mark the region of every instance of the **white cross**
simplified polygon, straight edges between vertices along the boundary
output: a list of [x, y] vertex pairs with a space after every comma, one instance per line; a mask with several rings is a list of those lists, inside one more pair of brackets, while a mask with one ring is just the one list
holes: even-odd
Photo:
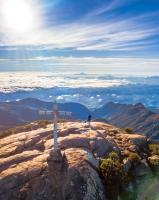
[[54, 142], [54, 149], [57, 150], [59, 149], [58, 144], [58, 116], [66, 116], [70, 117], [72, 116], [72, 112], [60, 111], [59, 112], [57, 102], [55, 102], [53, 107], [53, 111], [41, 111], [43, 110], [39, 111], [40, 116], [41, 115], [49, 115], [53, 114], [54, 126], [53, 134]]

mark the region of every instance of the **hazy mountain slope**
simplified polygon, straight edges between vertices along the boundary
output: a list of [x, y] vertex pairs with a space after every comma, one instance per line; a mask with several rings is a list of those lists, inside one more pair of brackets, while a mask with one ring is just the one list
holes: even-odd
[[[73, 113], [73, 117], [77, 119], [86, 119], [90, 111], [84, 105], [77, 103], [71, 102], [69, 103], [58, 103], [59, 110], [72, 112]], [[47, 102], [41, 101], [37, 99], [28, 98], [30, 99], [25, 99], [15, 103], [16, 104], [19, 106], [25, 106], [34, 110], [39, 109], [43, 110], [47, 109], [48, 110], [52, 110], [53, 108], [53, 103], [51, 102]]]
[[120, 104], [111, 102], [104, 105], [104, 106], [100, 108], [95, 111], [98, 115], [104, 118], [110, 123], [118, 126], [123, 128], [128, 127], [132, 128], [137, 132], [148, 135], [157, 134], [159, 134], [159, 115], [150, 111], [146, 108], [140, 103], [139, 103], [135, 105], [130, 105]]
[[[4, 102], [0, 103], [0, 130], [12, 127], [26, 123], [41, 119], [52, 119], [52, 115], [44, 116], [46, 115], [39, 115], [39, 110], [52, 110], [53, 108], [53, 103], [49, 102], [44, 102], [37, 99], [36, 99], [28, 98], [30, 99], [19, 100], [21, 101], [9, 102], [8, 103]], [[77, 103], [65, 103], [63, 104], [58, 104], [59, 108], [59, 110], [65, 111], [69, 111], [73, 113], [72, 118], [74, 119], [78, 119], [85, 120], [90, 112], [86, 107], [81, 104]]]

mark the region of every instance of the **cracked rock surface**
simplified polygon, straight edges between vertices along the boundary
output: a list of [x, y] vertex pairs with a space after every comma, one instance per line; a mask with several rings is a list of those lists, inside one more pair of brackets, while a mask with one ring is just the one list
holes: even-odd
[[107, 124], [99, 122], [92, 122], [91, 128], [85, 128], [81, 122], [67, 122], [59, 125], [59, 146], [61, 150], [61, 154], [62, 158], [59, 160], [53, 158], [52, 150], [53, 148], [52, 129], [53, 129], [52, 125], [48, 125], [45, 129], [41, 128], [28, 132], [24, 132], [6, 137], [0, 140], [0, 200], [77, 200], [107, 200], [106, 192], [98, 173], [98, 169], [99, 163], [98, 158], [104, 157], [115, 148], [120, 151], [125, 150], [132, 150], [129, 148], [137, 149], [146, 144], [146, 138], [143, 136], [135, 134], [131, 135], [125, 133], [121, 130]]

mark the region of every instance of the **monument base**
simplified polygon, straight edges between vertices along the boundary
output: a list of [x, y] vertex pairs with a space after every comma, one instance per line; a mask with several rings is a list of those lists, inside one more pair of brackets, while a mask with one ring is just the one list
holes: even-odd
[[63, 160], [63, 156], [60, 149], [55, 149], [57, 150], [54, 149], [52, 150], [51, 150], [48, 160], [51, 161], [62, 162]]

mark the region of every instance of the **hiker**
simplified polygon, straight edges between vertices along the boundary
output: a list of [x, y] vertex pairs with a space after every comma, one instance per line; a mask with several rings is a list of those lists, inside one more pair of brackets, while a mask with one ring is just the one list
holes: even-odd
[[88, 115], [87, 123], [88, 121], [88, 125], [90, 128], [90, 125], [92, 118], [91, 114]]

